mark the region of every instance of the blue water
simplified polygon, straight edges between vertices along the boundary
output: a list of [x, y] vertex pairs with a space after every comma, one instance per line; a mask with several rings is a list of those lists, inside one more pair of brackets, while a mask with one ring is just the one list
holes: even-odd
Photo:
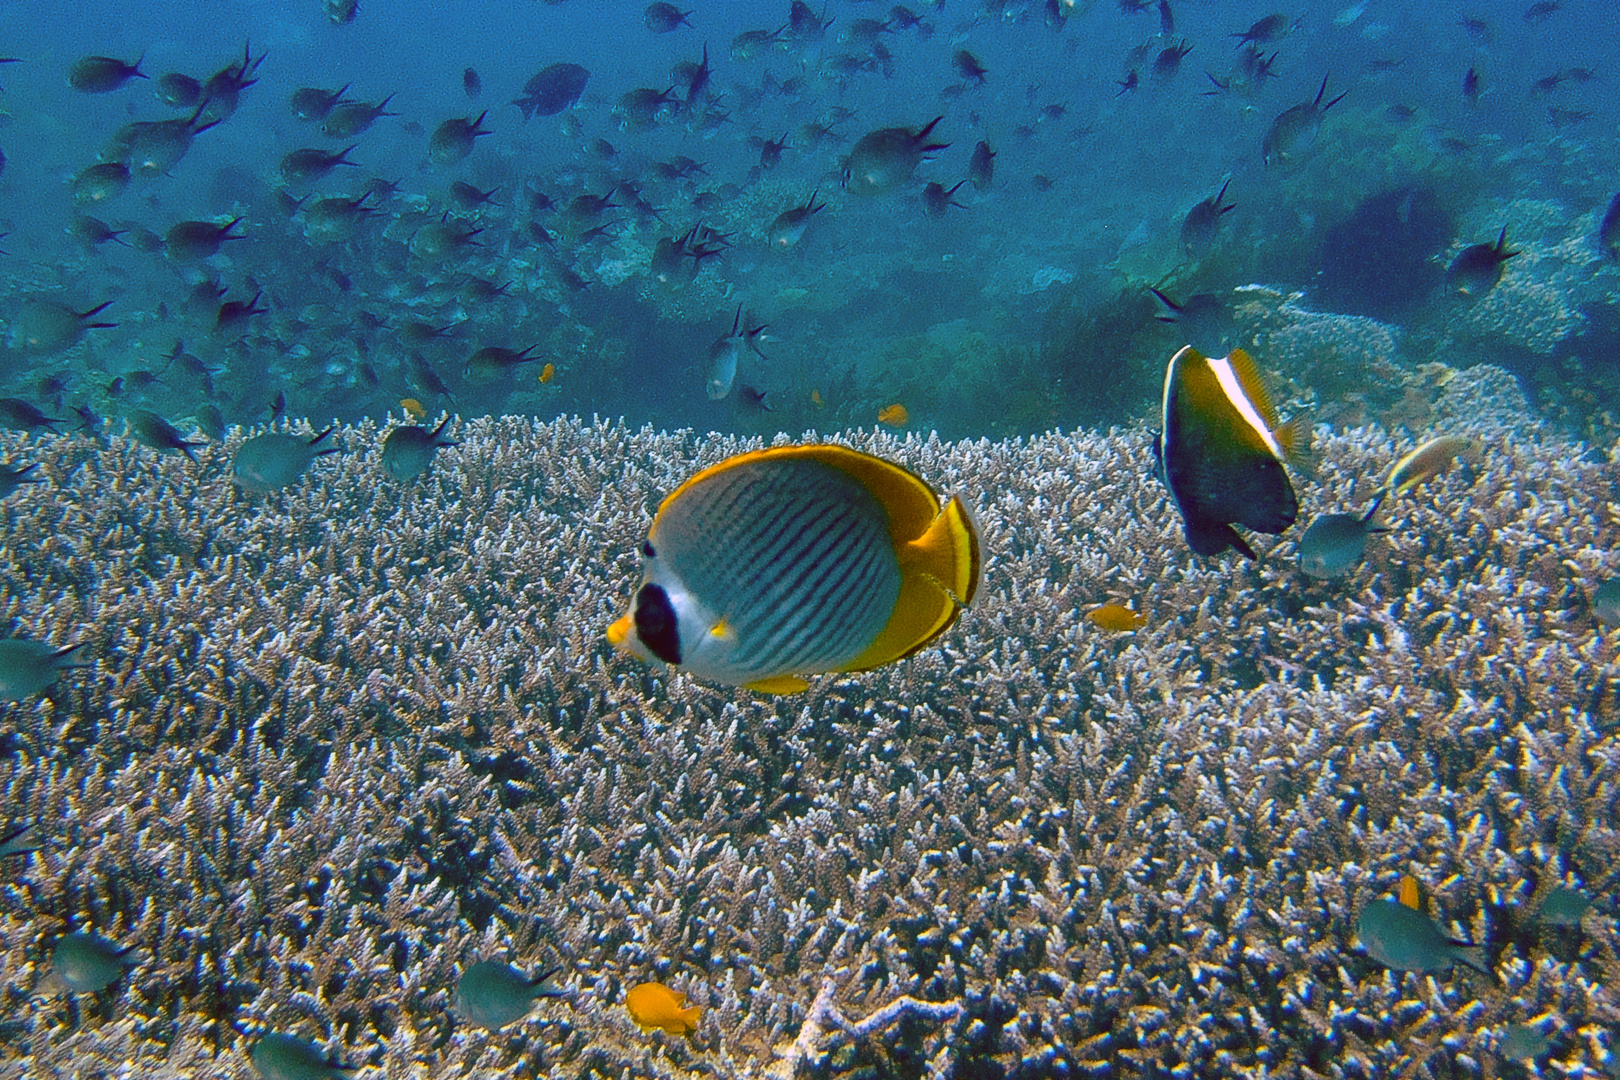
[[[15, 7], [4, 14], [4, 70], [0, 222], [16, 290], [58, 296], [81, 310], [109, 298], [120, 327], [47, 360], [8, 365], [19, 394], [50, 372], [67, 382], [66, 400], [109, 414], [147, 404], [185, 419], [211, 398], [230, 422], [254, 420], [279, 388], [295, 413], [352, 419], [430, 396], [409, 381], [396, 325], [405, 315], [460, 329], [423, 355], [451, 384], [473, 348], [538, 344], [563, 375], [540, 396], [530, 383], [425, 401], [431, 411], [603, 412], [670, 426], [770, 428], [829, 422], [806, 403], [842, 387], [832, 420], [870, 423], [877, 408], [910, 390], [921, 422], [960, 434], [987, 429], [972, 384], [1006, 377], [995, 358], [932, 372], [916, 341], [932, 332], [945, 353], [983, 351], [983, 343], [1032, 353], [1029, 393], [1045, 395], [1024, 425], [1128, 419], [1084, 408], [1090, 369], [1053, 357], [1054, 320], [1126, 297], [1145, 331], [1155, 330], [1144, 285], [1171, 280], [1184, 290], [1229, 289], [1255, 279], [1309, 291], [1322, 232], [1366, 195], [1418, 178], [1435, 185], [1452, 215], [1527, 193], [1561, 200], [1572, 220], [1606, 203], [1617, 151], [1607, 44], [1620, 39], [1620, 16], [1607, 4], [1574, 0], [1534, 23], [1519, 3], [1413, 5], [1379, 1], [1289, 6], [1290, 32], [1264, 49], [1276, 75], [1251, 96], [1213, 93], [1238, 58], [1232, 35], [1274, 9], [1250, 3], [1174, 3], [1175, 37], [1163, 39], [1156, 10], [1127, 15], [1111, 4], [1079, 5], [1055, 31], [1038, 3], [914, 5], [934, 30], [883, 33], [891, 68], [830, 78], [833, 58], [865, 48], [838, 40], [854, 19], [886, 17], [886, 4], [832, 2], [825, 39], [732, 57], [738, 33], [784, 25], [786, 4], [697, 5], [688, 28], [660, 36], [643, 27], [641, 3], [411, 5], [367, 0], [350, 26], [333, 25], [317, 0], [292, 3], [82, 4], [49, 13]], [[65, 181], [96, 158], [120, 124], [177, 116], [140, 79], [109, 95], [82, 95], [66, 86], [66, 68], [85, 53], [144, 58], [142, 70], [206, 76], [240, 56], [245, 41], [267, 57], [234, 118], [202, 136], [174, 171], [90, 210], [113, 226], [163, 231], [180, 218], [245, 214], [247, 238], [199, 270], [111, 243], [89, 254], [64, 232], [74, 216]], [[351, 245], [320, 249], [268, 202], [282, 154], [299, 146], [342, 148], [293, 116], [286, 103], [295, 87], [349, 85], [354, 100], [392, 99], [398, 113], [356, 140], [355, 162], [315, 186], [314, 195], [354, 195], [373, 176], [401, 183], [400, 191]], [[558, 201], [638, 180], [664, 220], [611, 213], [616, 241], [558, 247], [558, 257], [592, 286], [573, 294], [543, 268], [525, 226], [555, 219], [529, 211], [524, 191], [541, 189]], [[893, 193], [860, 200], [839, 192], [840, 160], [863, 132], [890, 125], [916, 128], [938, 115], [941, 150]], [[672, 64], [696, 59], [707, 43], [714, 69], [710, 95], [732, 121], [708, 132], [675, 115], [648, 131], [621, 131], [611, 110], [627, 90], [670, 87]], [[765, 362], [745, 364], [738, 381], [773, 396], [780, 416], [704, 397], [705, 352], [741, 304], [769, 328]], [[455, 179], [501, 192], [476, 218], [482, 245], [464, 258], [425, 263], [403, 256], [413, 231], [445, 209]], [[703, 221], [731, 235], [734, 246], [684, 290], [651, 290], [644, 266], [654, 243]], [[1325, 74], [1331, 109], [1303, 168], [1287, 175], [1262, 165], [1260, 139], [1275, 115], [1314, 96]], [[182, 311], [182, 294], [207, 275], [240, 299], [262, 286], [270, 309], [242, 340], [218, 340], [203, 313]], [[593, 73], [578, 109], [525, 123], [511, 101], [534, 71], [565, 59]], [[213, 392], [175, 378], [147, 401], [104, 392], [115, 375], [158, 367], [177, 338], [222, 371]], [[918, 201], [923, 183], [956, 184], [978, 139], [996, 147], [996, 184], [930, 221]], [[1232, 203], [1213, 254], [1188, 261], [1173, 243], [1182, 215], [1230, 178]], [[455, 167], [425, 166], [427, 134], [442, 120], [488, 109], [490, 133]], [[770, 219], [818, 189], [832, 201], [795, 252], [771, 252], [762, 239]], [[509, 297], [469, 305], [432, 291], [471, 272], [511, 287]], [[1097, 363], [1157, 368], [1174, 342], [1146, 333]], [[683, 153], [708, 170], [693, 183], [649, 180], [648, 167]], [[849, 111], [826, 146], [805, 146], [799, 132], [833, 107]], [[1178, 40], [1192, 46], [1175, 77], [1160, 82], [1149, 71], [1157, 51]], [[934, 397], [893, 373], [897, 354], [956, 392]], [[963, 88], [950, 54], [968, 48], [990, 72], [983, 86]], [[1599, 76], [1534, 95], [1532, 80], [1578, 66]], [[758, 173], [758, 141], [789, 135], [789, 146], [776, 170]], [[1553, 137], [1572, 149], [1560, 166], [1516, 160]], [[765, 77], [805, 80], [796, 97], [761, 90]], [[1485, 90], [1476, 106], [1463, 100], [1463, 75], [1474, 67]], [[463, 93], [462, 70], [472, 66], [484, 85], [476, 101]], [[368, 359], [383, 385], [361, 385], [360, 360]], [[1587, 115], [1555, 128], [1548, 107]], [[1465, 16], [1488, 24], [1487, 41], [1460, 25]], [[1394, 104], [1416, 110], [1398, 125], [1384, 118]], [[589, 151], [595, 138], [613, 144], [611, 162]], [[690, 206], [698, 190], [717, 193], [704, 211]], [[1141, 85], [1117, 92], [1131, 66]]]

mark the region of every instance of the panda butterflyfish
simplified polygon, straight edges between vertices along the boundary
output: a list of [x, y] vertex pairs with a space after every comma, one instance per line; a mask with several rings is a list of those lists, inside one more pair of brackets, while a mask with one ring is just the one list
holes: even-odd
[[609, 642], [634, 655], [678, 667], [703, 680], [771, 693], [795, 693], [808, 687], [805, 675], [873, 669], [916, 652], [943, 633], [975, 595], [981, 572], [980, 537], [966, 505], [955, 496], [945, 505], [925, 482], [897, 464], [839, 445], [781, 446], [735, 456], [695, 474], [661, 502], [642, 549], [643, 577], [627, 613], [607, 630]]
[[1297, 500], [1283, 463], [1302, 449], [1303, 423], [1279, 424], [1273, 407], [1260, 382], [1253, 358], [1239, 348], [1226, 358], [1211, 359], [1187, 345], [1168, 362], [1164, 386], [1161, 429], [1153, 444], [1158, 471], [1182, 519], [1188, 544], [1195, 553], [1212, 557], [1230, 548], [1253, 560], [1258, 556], [1232, 527], [1233, 523], [1261, 533], [1278, 535], [1296, 520]]
[[657, 982], [648, 982], [632, 987], [626, 994], [625, 1005], [633, 1021], [645, 1031], [657, 1028], [675, 1035], [688, 1035], [696, 1031], [702, 1010], [701, 1005], [686, 1006], [686, 994]]

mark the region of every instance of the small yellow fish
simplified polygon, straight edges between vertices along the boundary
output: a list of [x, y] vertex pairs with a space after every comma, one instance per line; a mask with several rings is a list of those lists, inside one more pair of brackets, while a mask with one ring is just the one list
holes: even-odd
[[1402, 905], [1412, 909], [1421, 911], [1421, 896], [1419, 884], [1415, 878], [1409, 875], [1402, 875], [1399, 881], [1397, 891], [1397, 898]]
[[811, 404], [818, 408], [825, 407], [825, 402], [819, 392], [819, 389], [812, 389], [810, 397]]
[[1475, 450], [1474, 440], [1468, 437], [1444, 435], [1432, 438], [1402, 458], [1393, 466], [1385, 483], [1385, 492], [1397, 496], [1410, 492], [1425, 481], [1447, 470], [1456, 459], [1469, 455]]
[[657, 982], [648, 982], [632, 987], [626, 994], [625, 1005], [633, 1021], [645, 1031], [657, 1028], [675, 1035], [688, 1035], [696, 1031], [702, 1009], [700, 1005], [686, 1006], [686, 994]]
[[1124, 604], [1116, 603], [1109, 603], [1086, 612], [1086, 618], [1095, 625], [1102, 629], [1114, 632], [1130, 632], [1141, 628], [1146, 622], [1145, 617]]
[[539, 382], [545, 384], [553, 381], [556, 375], [556, 368], [554, 363], [549, 362], [544, 365], [539, 376]]
[[903, 404], [895, 403], [882, 408], [879, 412], [877, 418], [879, 423], [897, 427], [904, 427], [909, 421], [909, 413]]
[[426, 416], [426, 410], [422, 403], [416, 399], [412, 398], [405, 398], [400, 401], [401, 406], [412, 418], [420, 420]]

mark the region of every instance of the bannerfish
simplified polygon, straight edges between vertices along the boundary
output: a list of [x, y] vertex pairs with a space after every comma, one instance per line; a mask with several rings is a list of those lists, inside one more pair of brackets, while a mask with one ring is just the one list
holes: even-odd
[[1231, 526], [1235, 523], [1264, 534], [1279, 534], [1297, 519], [1297, 500], [1283, 463], [1302, 448], [1304, 425], [1298, 420], [1282, 426], [1260, 382], [1253, 358], [1239, 348], [1225, 358], [1211, 359], [1187, 345], [1172, 357], [1165, 376], [1161, 428], [1153, 443], [1157, 471], [1182, 519], [1188, 544], [1196, 554], [1211, 556], [1232, 548], [1251, 560], [1258, 556]]
[[796, 693], [808, 687], [805, 675], [870, 670], [917, 652], [945, 631], [975, 596], [981, 573], [981, 543], [975, 522], [959, 496], [945, 504], [921, 478], [887, 460], [834, 444], [772, 447], [735, 456], [697, 473], [662, 501], [641, 549], [644, 576], [627, 613], [607, 630], [611, 644], [647, 661], [659, 660], [707, 681], [770, 693]]
[[538, 998], [561, 996], [565, 993], [549, 983], [550, 971], [530, 980], [509, 964], [490, 960], [473, 963], [465, 970], [457, 984], [456, 1001], [457, 1012], [471, 1022], [492, 1030], [501, 1028], [526, 1016]]
[[1423, 973], [1449, 971], [1456, 963], [1464, 963], [1487, 975], [1491, 974], [1481, 946], [1448, 938], [1432, 918], [1395, 900], [1378, 900], [1366, 905], [1357, 918], [1357, 934], [1367, 954], [1376, 961], [1393, 970]]
[[1332, 513], [1318, 516], [1306, 530], [1299, 543], [1299, 567], [1309, 578], [1327, 580], [1342, 576], [1360, 563], [1364, 556], [1368, 536], [1389, 531], [1374, 521], [1381, 504], [1381, 496], [1364, 514], [1346, 513]]
[[626, 994], [625, 1005], [633, 1021], [645, 1031], [659, 1029], [675, 1035], [688, 1035], [696, 1031], [702, 1010], [702, 1006], [686, 1006], [687, 996], [659, 982], [648, 982], [632, 987]]

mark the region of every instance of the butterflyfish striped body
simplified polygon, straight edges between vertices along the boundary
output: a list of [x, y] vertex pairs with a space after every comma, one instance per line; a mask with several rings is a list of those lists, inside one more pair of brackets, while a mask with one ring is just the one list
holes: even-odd
[[1187, 346], [1176, 353], [1167, 366], [1162, 403], [1162, 430], [1153, 443], [1159, 472], [1183, 521], [1188, 544], [1196, 554], [1212, 556], [1233, 548], [1249, 559], [1258, 557], [1246, 541], [1231, 527], [1236, 524], [1264, 534], [1279, 534], [1295, 521], [1299, 507], [1283, 462], [1296, 452], [1299, 435], [1294, 425], [1281, 425], [1261, 383], [1253, 360], [1244, 350], [1234, 350], [1229, 357], [1212, 359]]
[[840, 445], [782, 446], [738, 455], [695, 474], [662, 501], [642, 548], [643, 578], [627, 613], [607, 630], [610, 643], [636, 656], [681, 668], [701, 680], [773, 693], [793, 693], [807, 688], [806, 675], [873, 669], [916, 652], [944, 632], [976, 594], [982, 566], [977, 526], [959, 497], [944, 504], [923, 480], [894, 463]]

